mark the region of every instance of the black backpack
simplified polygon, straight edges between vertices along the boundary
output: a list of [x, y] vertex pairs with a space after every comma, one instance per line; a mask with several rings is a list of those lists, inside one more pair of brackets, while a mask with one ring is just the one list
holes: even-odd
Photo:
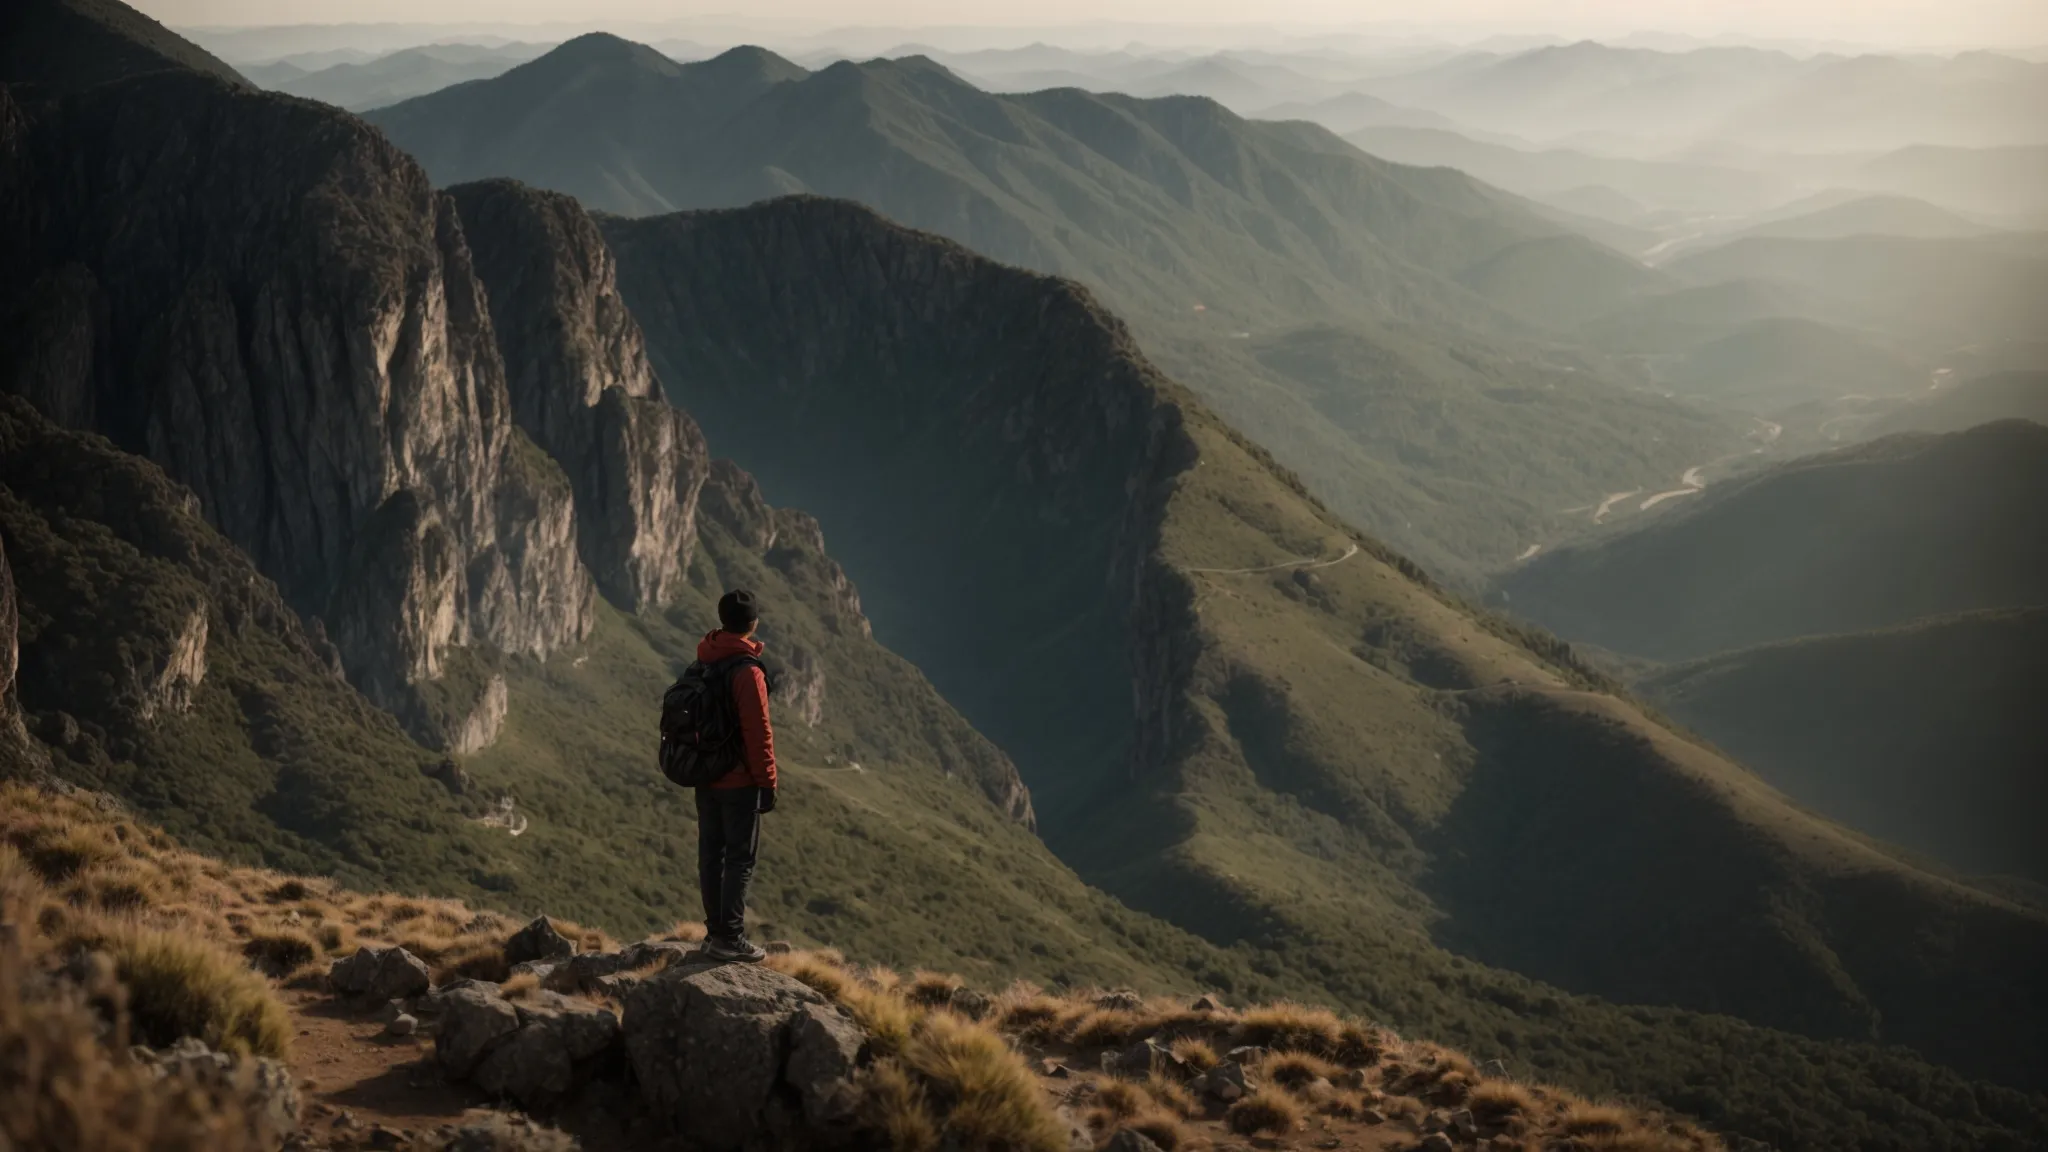
[[741, 667], [762, 667], [759, 659], [741, 654], [710, 664], [694, 661], [665, 693], [661, 717], [660, 767], [668, 780], [682, 787], [706, 787], [737, 767], [741, 758], [740, 733], [736, 706], [730, 685], [730, 675]]

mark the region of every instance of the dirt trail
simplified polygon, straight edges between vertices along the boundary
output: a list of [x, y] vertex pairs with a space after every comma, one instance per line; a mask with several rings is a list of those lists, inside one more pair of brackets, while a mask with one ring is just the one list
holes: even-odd
[[1304, 558], [1264, 566], [1232, 569], [1195, 567], [1185, 569], [1186, 572], [1225, 575], [1252, 574], [1296, 568], [1310, 570], [1333, 566], [1354, 557], [1360, 550], [1360, 546], [1353, 542], [1343, 554], [1333, 559], [1323, 560]]

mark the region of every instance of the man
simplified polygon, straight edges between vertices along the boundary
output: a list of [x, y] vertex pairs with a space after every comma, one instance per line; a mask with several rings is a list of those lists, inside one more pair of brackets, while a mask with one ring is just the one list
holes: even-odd
[[[726, 961], [759, 962], [766, 953], [747, 939], [744, 930], [746, 899], [758, 853], [760, 817], [775, 807], [778, 779], [769, 714], [767, 677], [757, 663], [735, 667], [728, 678], [739, 728], [739, 758], [734, 768], [708, 786], [695, 790], [699, 832], [700, 882], [707, 934], [704, 950], [709, 957]], [[709, 665], [735, 657], [759, 657], [764, 646], [753, 638], [759, 621], [754, 595], [742, 588], [725, 593], [717, 607], [721, 628], [702, 637], [696, 659]]]

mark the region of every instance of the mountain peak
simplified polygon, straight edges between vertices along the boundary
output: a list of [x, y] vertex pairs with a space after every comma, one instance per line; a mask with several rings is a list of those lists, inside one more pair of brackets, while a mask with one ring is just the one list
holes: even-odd
[[14, 0], [0, 9], [0, 82], [29, 82], [57, 92], [71, 92], [142, 73], [185, 69], [206, 74], [245, 88], [251, 85], [232, 67], [143, 14], [115, 0]]
[[606, 32], [592, 32], [568, 40], [526, 67], [535, 68], [565, 65], [580, 67], [603, 66], [634, 66], [671, 75], [679, 71], [681, 65], [653, 48]]

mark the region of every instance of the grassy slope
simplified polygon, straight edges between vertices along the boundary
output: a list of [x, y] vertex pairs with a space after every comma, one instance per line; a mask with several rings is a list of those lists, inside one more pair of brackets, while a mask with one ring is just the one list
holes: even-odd
[[[925, 60], [844, 64], [783, 83], [741, 89], [716, 108], [695, 93], [702, 64], [657, 79], [620, 44], [611, 67], [571, 70], [568, 50], [498, 79], [382, 109], [371, 116], [443, 181], [505, 174], [579, 195], [589, 207], [630, 213], [734, 205], [797, 190], [853, 199], [1012, 263], [1082, 279], [1106, 294], [1162, 364], [1287, 462], [1344, 514], [1384, 534], [1436, 570], [1468, 577], [1561, 528], [1542, 517], [1609, 492], [1658, 483], [1729, 449], [1731, 424], [1616, 385], [1612, 374], [1585, 358], [1549, 358], [1508, 311], [1532, 307], [1531, 283], [1549, 284], [1549, 301], [1574, 297], [1556, 286], [1604, 284], [1610, 294], [1652, 276], [1583, 240], [1458, 172], [1405, 168], [1365, 157], [1313, 125], [1247, 122], [1202, 99], [1141, 100], [1064, 90], [998, 97], [974, 90]], [[1375, 366], [1361, 388], [1358, 371], [1334, 372], [1315, 355], [1266, 357], [1250, 346], [1316, 345], [1333, 325]], [[1506, 488], [1470, 478], [1480, 461], [1504, 461], [1522, 480]], [[1436, 417], [1411, 440], [1389, 434], [1412, 403]], [[1526, 439], [1508, 432], [1530, 418], [1573, 435]], [[1607, 408], [1589, 432], [1573, 413], [1587, 402]], [[1441, 499], [1449, 486], [1483, 490], [1469, 503]]]
[[1745, 650], [1659, 671], [1641, 685], [1642, 692], [1803, 804], [1835, 820], [1973, 873], [2010, 873], [2048, 885], [2048, 849], [2039, 836], [2039, 815], [2048, 805], [2048, 786], [2038, 767], [2048, 761], [2048, 731], [2037, 704], [2041, 686], [2048, 683], [2048, 607], [1947, 616], [1879, 631], [1792, 641]]
[[[1742, 770], [1648, 722], [1633, 706], [1593, 692], [1559, 645], [1469, 613], [1310, 501], [1293, 480], [1146, 365], [1111, 320], [1074, 288], [1001, 268], [840, 203], [789, 200], [744, 211], [607, 223], [626, 294], [662, 372], [720, 444], [761, 468], [764, 486], [813, 507], [864, 584], [878, 628], [1020, 762], [1054, 844], [1089, 880], [1214, 942], [1255, 944], [1261, 972], [1322, 987], [1335, 1002], [1593, 1087], [1656, 1095], [1741, 1130], [1797, 1147], [1952, 1143], [1962, 1121], [1925, 1112], [1930, 1071], [1907, 1054], [1813, 1041], [1671, 1008], [1621, 1008], [1558, 990], [1716, 1009], [1826, 1036], [1884, 1036], [2002, 1075], [2039, 1064], [2023, 1026], [1976, 995], [2024, 1005], [2048, 921], [1901, 865], [1794, 808]], [[1918, 924], [1970, 959], [1887, 952], [1901, 923]], [[1363, 552], [1313, 572], [1208, 572], [1339, 556], [1355, 542]]]
[[1710, 492], [1690, 508], [1614, 539], [1544, 555], [1502, 579], [1515, 611], [1575, 640], [1655, 659], [1686, 659], [1803, 635], [1858, 631], [1961, 610], [2038, 604], [2048, 580], [2048, 535], [2039, 516], [2039, 493], [2048, 490], [2048, 428], [2018, 420], [1942, 436], [1906, 435], [1805, 458]]

